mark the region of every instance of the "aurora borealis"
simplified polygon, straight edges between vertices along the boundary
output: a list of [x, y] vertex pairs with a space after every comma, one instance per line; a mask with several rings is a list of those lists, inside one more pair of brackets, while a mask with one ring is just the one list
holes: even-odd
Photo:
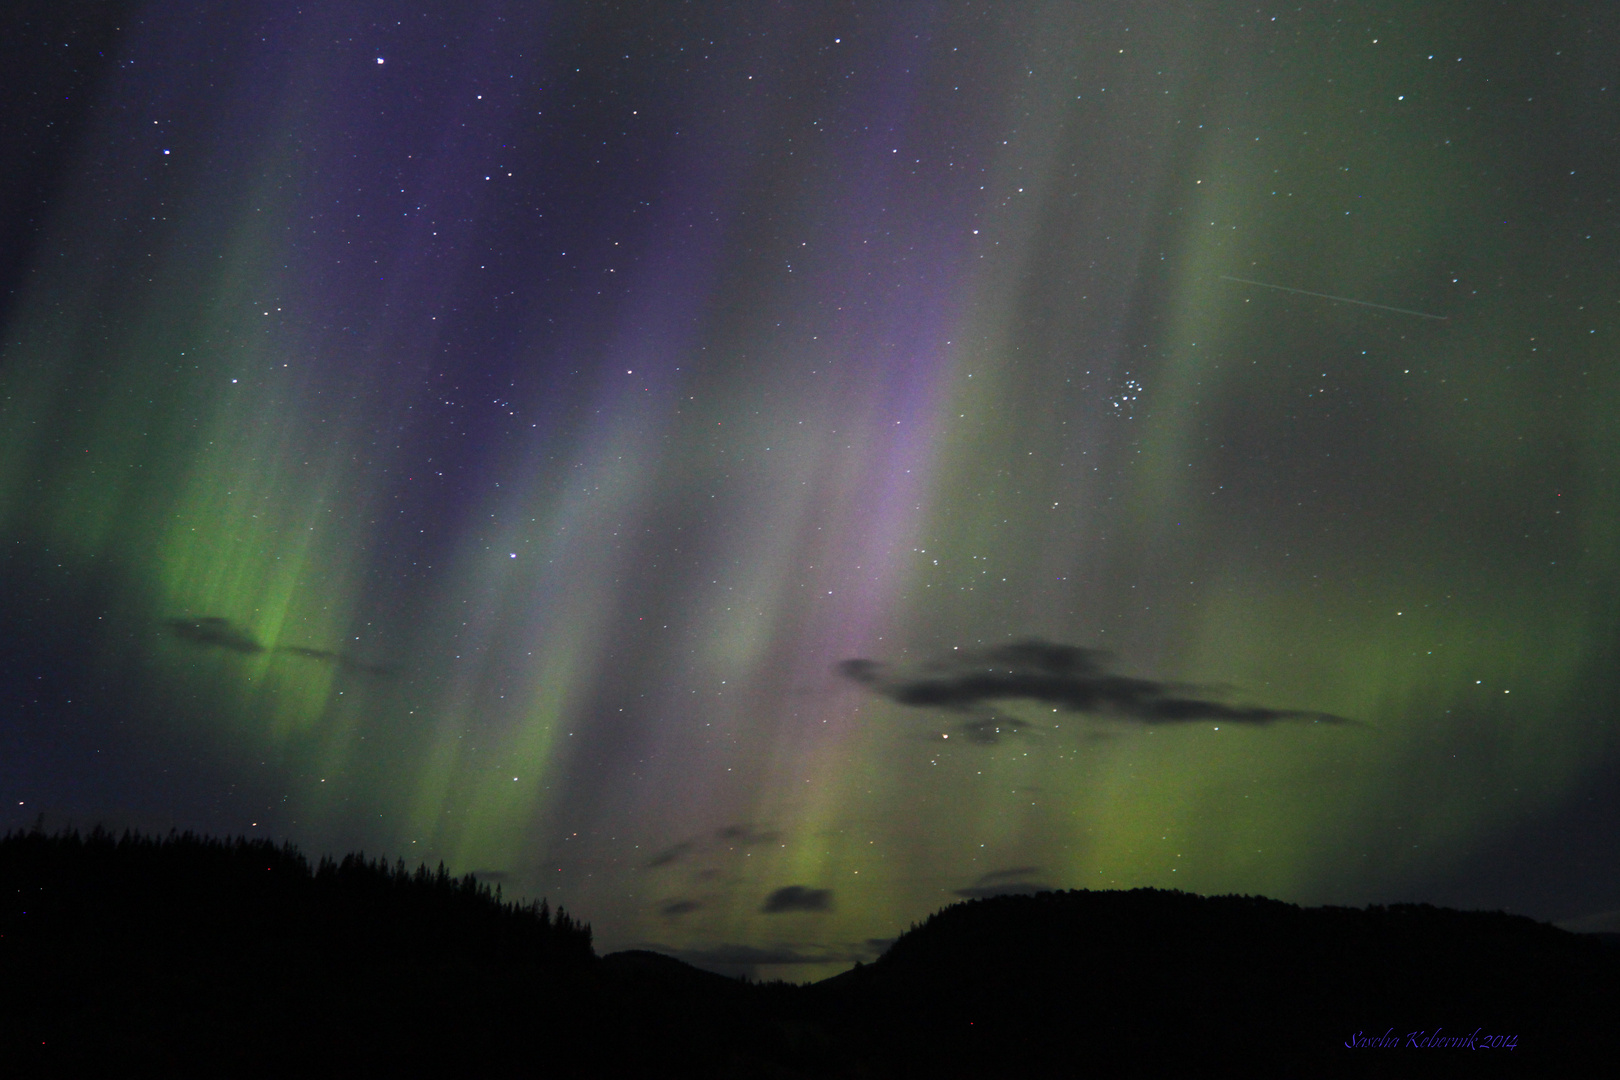
[[[245, 833], [446, 866], [568, 907], [610, 948], [649, 944], [716, 967], [803, 979], [838, 971], [946, 902], [1007, 889], [1157, 886], [1327, 904], [1425, 900], [1570, 920], [1620, 910], [1620, 760], [1614, 731], [1620, 635], [1620, 14], [1603, 4], [1318, 3], [1272, 9], [1211, 4], [315, 3], [108, 5], [16, 18], [14, 154], [0, 360], [1, 796], [5, 820]], [[1003, 661], [1058, 645], [1116, 697], [969, 693], [924, 701], [878, 690]]]

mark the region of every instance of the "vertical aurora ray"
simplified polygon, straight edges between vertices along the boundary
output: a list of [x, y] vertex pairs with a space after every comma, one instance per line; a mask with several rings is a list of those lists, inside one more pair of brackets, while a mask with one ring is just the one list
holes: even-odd
[[[1457, 897], [1559, 917], [1620, 902], [1601, 873], [1484, 893], [1477, 862], [1612, 779], [1616, 568], [1614, 238], [1597, 219], [1617, 161], [1586, 133], [1614, 120], [1591, 45], [1530, 14], [1509, 38], [1445, 11], [1361, 26], [1309, 11], [1251, 22], [1204, 6], [1026, 5], [987, 14], [952, 4], [865, 10], [490, 5], [401, 16], [352, 7], [145, 10], [121, 35], [0, 344], [0, 532], [10, 553], [3, 624], [38, 638], [6, 670], [5, 812], [274, 832], [311, 847], [443, 860], [582, 913], [607, 947], [650, 942], [701, 958], [794, 957], [764, 974], [824, 975], [944, 902], [1000, 887], [1153, 885], [1321, 901]], [[1027, 637], [1109, 651], [1116, 673], [1230, 701], [1350, 716], [1356, 725], [1163, 723], [1072, 714], [1024, 699], [951, 710], [904, 707], [832, 672], [851, 657], [910, 671]], [[1448, 316], [1444, 323], [1224, 281], [1243, 277]], [[224, 619], [236, 638], [174, 633], [172, 620]]]

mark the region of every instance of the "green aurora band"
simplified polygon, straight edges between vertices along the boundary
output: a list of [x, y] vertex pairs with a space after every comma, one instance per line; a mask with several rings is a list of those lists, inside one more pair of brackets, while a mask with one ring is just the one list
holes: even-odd
[[[1533, 901], [1467, 882], [1512, 831], [1613, 775], [1620, 438], [1617, 287], [1614, 19], [1592, 6], [1469, 19], [1466, 4], [1377, 4], [1263, 16], [1188, 5], [1018, 5], [990, 17], [960, 6], [608, 16], [585, 5], [518, 14], [497, 4], [383, 29], [363, 4], [185, 14], [155, 6], [121, 24], [8, 309], [0, 355], [0, 535], [6, 550], [7, 716], [0, 786], [9, 825], [48, 819], [283, 835], [311, 851], [364, 850], [476, 872], [584, 916], [607, 948], [649, 942], [716, 966], [805, 979], [838, 970], [945, 902], [1003, 887], [1167, 887], [1315, 903], [1437, 898], [1499, 907]], [[1348, 716], [1355, 724], [1142, 723], [1016, 699], [965, 712], [900, 705], [833, 672], [850, 657], [910, 668], [1023, 638], [1108, 649], [1119, 672], [1248, 703]], [[1531, 914], [1560, 919], [1620, 906], [1620, 895], [1571, 886]], [[1446, 317], [1445, 322], [1254, 287], [1231, 276]], [[767, 912], [765, 898], [791, 884], [809, 899]], [[975, 741], [963, 724], [989, 718], [1005, 730]]]

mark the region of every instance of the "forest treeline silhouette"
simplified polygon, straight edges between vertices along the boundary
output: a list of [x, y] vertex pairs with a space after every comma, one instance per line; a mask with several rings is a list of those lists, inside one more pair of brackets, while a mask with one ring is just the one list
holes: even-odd
[[938, 1077], [1178, 1075], [1333, 1076], [1555, 1075], [1596, 1059], [1620, 1004], [1620, 950], [1595, 936], [1571, 934], [1520, 916], [1413, 906], [1308, 909], [1255, 896], [1206, 897], [1154, 889], [999, 896], [950, 905], [900, 936], [878, 960], [812, 986], [728, 979], [650, 951], [595, 955], [590, 926], [546, 902], [512, 903], [474, 878], [353, 855], [311, 863], [293, 847], [260, 840], [33, 830], [0, 838], [0, 1075], [463, 1075], [475, 1069], [512, 1068], [537, 1076]]
[[430, 1061], [433, 1048], [419, 1046], [425, 1033], [456, 1033], [464, 1060], [480, 1060], [511, 1031], [531, 1024], [527, 1009], [557, 1007], [565, 1020], [572, 990], [596, 964], [589, 926], [544, 902], [513, 904], [472, 877], [352, 855], [311, 864], [295, 847], [254, 839], [212, 839], [188, 833], [159, 837], [104, 832], [47, 834], [38, 829], [0, 839], [0, 1029], [6, 1058], [69, 1074], [117, 1062], [143, 1061], [179, 1076], [206, 1065], [235, 1076], [398, 1059], [402, 1046], [416, 1044]]

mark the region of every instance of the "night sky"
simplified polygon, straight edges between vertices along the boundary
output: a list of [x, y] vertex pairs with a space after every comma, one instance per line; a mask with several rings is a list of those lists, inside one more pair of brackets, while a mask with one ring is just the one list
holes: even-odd
[[562, 905], [594, 926], [599, 950], [651, 946], [724, 970], [808, 980], [842, 969], [946, 903], [1005, 890], [1154, 887], [1342, 904], [1420, 900], [1620, 929], [1620, 17], [1613, 3], [517, 3], [22, 4], [6, 18], [0, 179], [0, 826], [184, 828], [429, 862]]

